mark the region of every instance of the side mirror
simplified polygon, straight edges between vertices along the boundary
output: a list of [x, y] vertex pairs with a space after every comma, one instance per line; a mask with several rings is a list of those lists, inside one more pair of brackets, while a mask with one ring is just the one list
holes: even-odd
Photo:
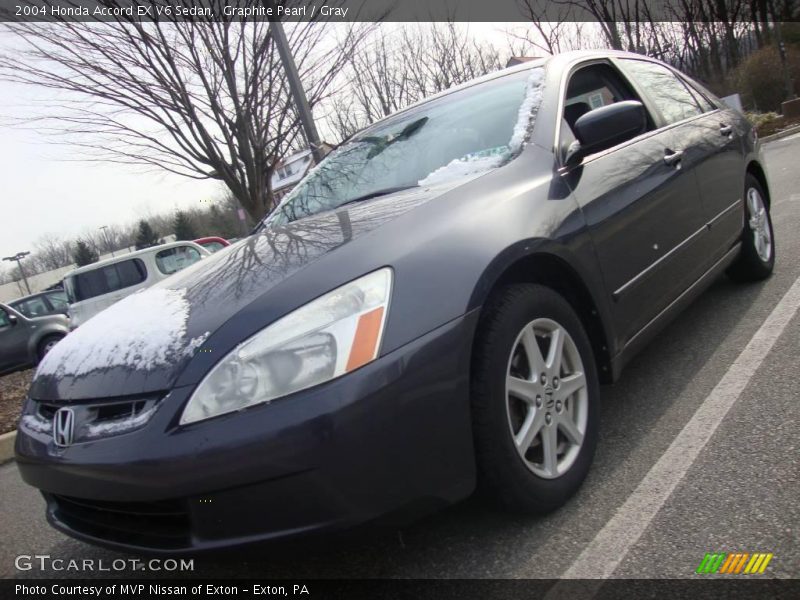
[[18, 322], [18, 320], [17, 316], [12, 314], [8, 314], [8, 319], [11, 326], [15, 326]]
[[637, 136], [646, 131], [647, 121], [644, 106], [638, 101], [629, 100], [615, 103], [589, 111], [576, 120], [573, 128], [578, 143], [571, 146], [568, 152], [566, 161], [569, 166], [581, 161], [584, 156], [607, 149]]

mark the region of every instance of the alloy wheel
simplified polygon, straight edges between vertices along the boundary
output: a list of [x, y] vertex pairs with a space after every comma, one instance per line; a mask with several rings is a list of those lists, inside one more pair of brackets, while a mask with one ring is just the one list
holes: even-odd
[[568, 471], [577, 457], [585, 437], [588, 418], [588, 391], [584, 366], [574, 341], [566, 329], [552, 319], [540, 318], [528, 323], [517, 336], [509, 358], [506, 380], [506, 403], [509, 425], [514, 444], [525, 465], [537, 476], [548, 479], [559, 477]]
[[768, 214], [761, 195], [757, 189], [750, 187], [747, 192], [747, 205], [749, 217], [748, 224], [753, 234], [753, 239], [756, 252], [761, 260], [766, 263], [770, 260], [772, 253], [772, 235], [770, 230]]

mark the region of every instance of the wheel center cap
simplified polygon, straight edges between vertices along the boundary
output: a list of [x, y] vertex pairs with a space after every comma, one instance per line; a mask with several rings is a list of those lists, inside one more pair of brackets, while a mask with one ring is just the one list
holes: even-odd
[[554, 395], [554, 391], [552, 387], [548, 386], [544, 389], [545, 399], [545, 404], [548, 409], [553, 407], [555, 402]]

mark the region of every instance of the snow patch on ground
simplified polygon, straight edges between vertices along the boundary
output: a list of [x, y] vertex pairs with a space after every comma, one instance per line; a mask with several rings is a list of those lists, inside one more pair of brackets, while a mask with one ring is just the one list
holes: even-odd
[[39, 365], [36, 375], [79, 376], [98, 370], [121, 366], [141, 371], [172, 364], [185, 356], [191, 356], [210, 334], [205, 334], [186, 342], [186, 325], [189, 314], [189, 304], [185, 298], [185, 290], [150, 288], [127, 297], [89, 320], [54, 346]]
[[423, 186], [433, 185], [454, 179], [481, 174], [499, 166], [522, 149], [542, 100], [544, 77], [544, 68], [533, 68], [527, 82], [525, 96], [520, 106], [517, 119], [508, 146], [503, 147], [503, 153], [477, 153], [454, 160], [429, 174], [424, 178], [418, 181], [418, 185]]

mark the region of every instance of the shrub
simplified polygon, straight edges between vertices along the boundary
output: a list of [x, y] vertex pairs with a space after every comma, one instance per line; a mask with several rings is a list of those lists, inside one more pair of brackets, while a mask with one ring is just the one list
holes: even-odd
[[758, 129], [770, 124], [777, 120], [781, 120], [781, 116], [777, 113], [773, 112], [760, 113], [754, 112], [746, 112], [745, 115], [749, 122]]
[[[749, 56], [738, 68], [735, 75], [736, 81], [745, 105], [753, 108], [758, 111], [780, 111], [781, 104], [785, 99], [784, 80], [782, 67], [778, 50], [774, 47], [765, 47]], [[796, 94], [800, 75], [800, 50], [789, 47], [787, 51], [787, 59], [789, 70], [794, 82]]]

